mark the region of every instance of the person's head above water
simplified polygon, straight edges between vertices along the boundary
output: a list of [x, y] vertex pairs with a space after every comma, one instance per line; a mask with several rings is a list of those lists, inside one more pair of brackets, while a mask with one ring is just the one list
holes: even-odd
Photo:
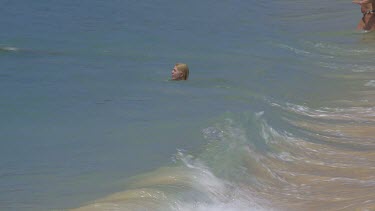
[[172, 80], [187, 80], [189, 75], [189, 69], [187, 65], [187, 64], [180, 63], [176, 63], [172, 71]]

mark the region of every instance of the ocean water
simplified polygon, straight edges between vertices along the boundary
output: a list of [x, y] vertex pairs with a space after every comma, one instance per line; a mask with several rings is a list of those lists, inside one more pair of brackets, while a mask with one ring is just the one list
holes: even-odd
[[[375, 63], [373, 58], [375, 51], [375, 33], [354, 31], [362, 15], [358, 6], [348, 1], [302, 1], [280, 0], [276, 2], [242, 1], [124, 1], [14, 1], [0, 0], [0, 210], [34, 211], [45, 210], [223, 210], [228, 211], [247, 210], [375, 210]], [[188, 63], [190, 70], [189, 81], [170, 81], [171, 70], [176, 62]]]

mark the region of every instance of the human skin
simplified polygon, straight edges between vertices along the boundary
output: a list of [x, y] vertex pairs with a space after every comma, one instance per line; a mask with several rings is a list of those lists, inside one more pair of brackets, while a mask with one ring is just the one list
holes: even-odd
[[183, 73], [180, 71], [178, 69], [175, 65], [174, 67], [171, 73], [172, 73], [172, 80], [182, 80], [183, 76]]
[[370, 31], [375, 29], [375, 13], [365, 14], [366, 12], [370, 11], [375, 9], [375, 0], [354, 0], [353, 3], [359, 4], [361, 7], [361, 12], [366, 15], [363, 16], [363, 17], [358, 24], [357, 29], [359, 30], [363, 30]]
[[187, 64], [181, 63], [176, 63], [172, 71], [172, 80], [187, 80], [189, 76], [189, 69]]

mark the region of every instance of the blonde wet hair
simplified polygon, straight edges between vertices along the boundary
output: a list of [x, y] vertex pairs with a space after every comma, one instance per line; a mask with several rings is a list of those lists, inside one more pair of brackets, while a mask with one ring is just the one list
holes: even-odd
[[189, 69], [187, 64], [181, 63], [176, 63], [175, 65], [179, 72], [180, 71], [183, 75], [182, 80], [187, 80], [189, 76]]

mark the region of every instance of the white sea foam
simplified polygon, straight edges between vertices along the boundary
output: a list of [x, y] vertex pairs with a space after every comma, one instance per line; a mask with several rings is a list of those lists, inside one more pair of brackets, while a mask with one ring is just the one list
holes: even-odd
[[189, 203], [177, 204], [176, 206], [176, 210], [183, 211], [244, 211], [242, 210], [251, 211], [271, 211], [275, 209], [269, 208], [264, 208], [254, 203], [253, 204], [249, 204], [249, 202], [243, 200], [237, 199], [238, 200], [234, 199], [232, 201], [225, 203], [226, 202], [221, 202], [213, 204], [201, 203]]
[[303, 55], [301, 54], [306, 55], [312, 54], [310, 52], [298, 49], [284, 44], [280, 44], [279, 47], [281, 47], [281, 48], [289, 50], [293, 52], [298, 55]]
[[370, 87], [375, 87], [375, 80], [371, 80], [369, 81], [364, 85]]
[[282, 108], [287, 110], [292, 111], [298, 114], [304, 115], [315, 118], [331, 119], [344, 120], [371, 121], [370, 117], [374, 117], [375, 115], [375, 107], [359, 107], [337, 108], [333, 108], [325, 107], [317, 109], [313, 109], [306, 106], [299, 105], [288, 103], [287, 102], [286, 107], [284, 107], [275, 103], [271, 105], [283, 107]]
[[11, 47], [8, 46], [4, 47], [0, 47], [0, 50], [5, 51], [18, 51], [19, 49], [15, 47]]
[[354, 72], [358, 73], [367, 72], [371, 72], [375, 71], [375, 67], [374, 66], [358, 65], [353, 65], [352, 70]]
[[176, 201], [172, 206], [172, 210], [187, 211], [236, 211], [240, 211], [244, 210], [255, 211], [272, 210], [265, 200], [255, 196], [253, 193], [245, 188], [237, 185], [218, 177], [200, 160], [190, 155], [186, 155], [180, 151], [176, 154], [176, 160], [181, 160], [185, 166], [190, 169], [190, 177], [192, 180], [191, 184], [194, 190], [204, 194], [203, 200], [196, 200], [192, 201], [190, 200]]
[[317, 49], [323, 50], [325, 52], [334, 55], [345, 55], [362, 54], [371, 54], [375, 52], [371, 49], [366, 49], [360, 48], [362, 49], [356, 49], [343, 47], [333, 44], [319, 42], [312, 45]]

